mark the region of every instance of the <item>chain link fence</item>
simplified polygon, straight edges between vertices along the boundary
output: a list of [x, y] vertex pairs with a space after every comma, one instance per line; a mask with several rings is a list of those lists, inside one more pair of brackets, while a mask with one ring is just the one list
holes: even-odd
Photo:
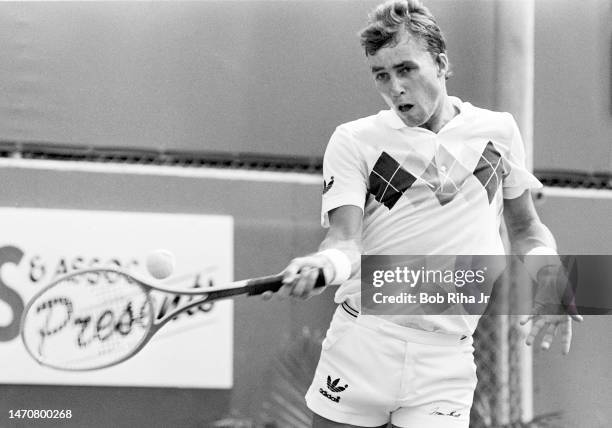
[[523, 330], [526, 328], [520, 325], [521, 316], [508, 314], [516, 314], [519, 302], [525, 302], [531, 294], [531, 284], [518, 278], [516, 267], [512, 267], [497, 287], [496, 296], [480, 321], [474, 336], [475, 358], [477, 369], [478, 383], [475, 391], [471, 417], [470, 428], [528, 428], [561, 427], [557, 423], [561, 416], [558, 412], [534, 417], [533, 412], [532, 350], [524, 344], [525, 336]]

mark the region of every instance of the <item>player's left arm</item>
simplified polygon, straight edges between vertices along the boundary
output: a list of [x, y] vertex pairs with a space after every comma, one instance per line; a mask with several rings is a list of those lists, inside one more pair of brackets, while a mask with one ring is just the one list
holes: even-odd
[[541, 221], [533, 203], [530, 190], [526, 190], [521, 196], [513, 199], [504, 199], [504, 217], [508, 231], [513, 250], [517, 254], [526, 254], [533, 249], [539, 247], [547, 247], [556, 250], [556, 242], [551, 232]]
[[[530, 191], [526, 190], [522, 195], [516, 198], [504, 200], [504, 216], [514, 254], [527, 255], [526, 264], [531, 263], [530, 269], [538, 285], [540, 295], [547, 293], [547, 299], [551, 297], [549, 291], [554, 290], [563, 268], [560, 263], [544, 263], [540, 266], [540, 261], [547, 258], [528, 256], [532, 254], [556, 254], [556, 242], [550, 230], [541, 222], [533, 203]], [[536, 304], [533, 314], [522, 321], [522, 325], [532, 320], [532, 326], [526, 341], [528, 345], [533, 344], [537, 335], [543, 331], [541, 348], [545, 350], [549, 349], [554, 337], [560, 332], [563, 352], [567, 354], [570, 348], [572, 333], [571, 320], [582, 321], [582, 317], [574, 311], [558, 313], [550, 313], [550, 307]], [[551, 298], [558, 300], [558, 307], [561, 307], [562, 294], [557, 294]]]

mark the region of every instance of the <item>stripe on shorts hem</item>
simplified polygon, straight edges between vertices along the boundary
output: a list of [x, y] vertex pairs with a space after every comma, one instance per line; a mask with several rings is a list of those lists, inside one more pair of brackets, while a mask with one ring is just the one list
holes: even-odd
[[357, 318], [359, 314], [359, 313], [356, 309], [352, 308], [346, 301], [342, 303], [342, 307], [347, 313], [353, 317]]

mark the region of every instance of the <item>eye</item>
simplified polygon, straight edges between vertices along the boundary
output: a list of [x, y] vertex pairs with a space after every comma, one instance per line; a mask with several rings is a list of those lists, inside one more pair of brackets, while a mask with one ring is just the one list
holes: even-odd
[[406, 75], [410, 73], [410, 72], [414, 70], [414, 68], [412, 67], [405, 66], [403, 67], [402, 67], [398, 70], [398, 74], [401, 75]]
[[388, 73], [377, 73], [374, 78], [378, 82], [384, 82], [388, 80], [389, 78], [389, 77]]

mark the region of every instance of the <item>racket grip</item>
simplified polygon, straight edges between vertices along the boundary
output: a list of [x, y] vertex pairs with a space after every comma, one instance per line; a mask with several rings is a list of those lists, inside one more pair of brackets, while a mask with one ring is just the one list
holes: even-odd
[[[267, 291], [277, 292], [283, 285], [282, 279], [284, 278], [282, 274], [255, 279], [249, 281], [247, 295], [250, 296], [262, 294]], [[324, 287], [326, 284], [323, 269], [319, 268], [318, 271], [318, 275], [315, 283], [314, 288]]]

